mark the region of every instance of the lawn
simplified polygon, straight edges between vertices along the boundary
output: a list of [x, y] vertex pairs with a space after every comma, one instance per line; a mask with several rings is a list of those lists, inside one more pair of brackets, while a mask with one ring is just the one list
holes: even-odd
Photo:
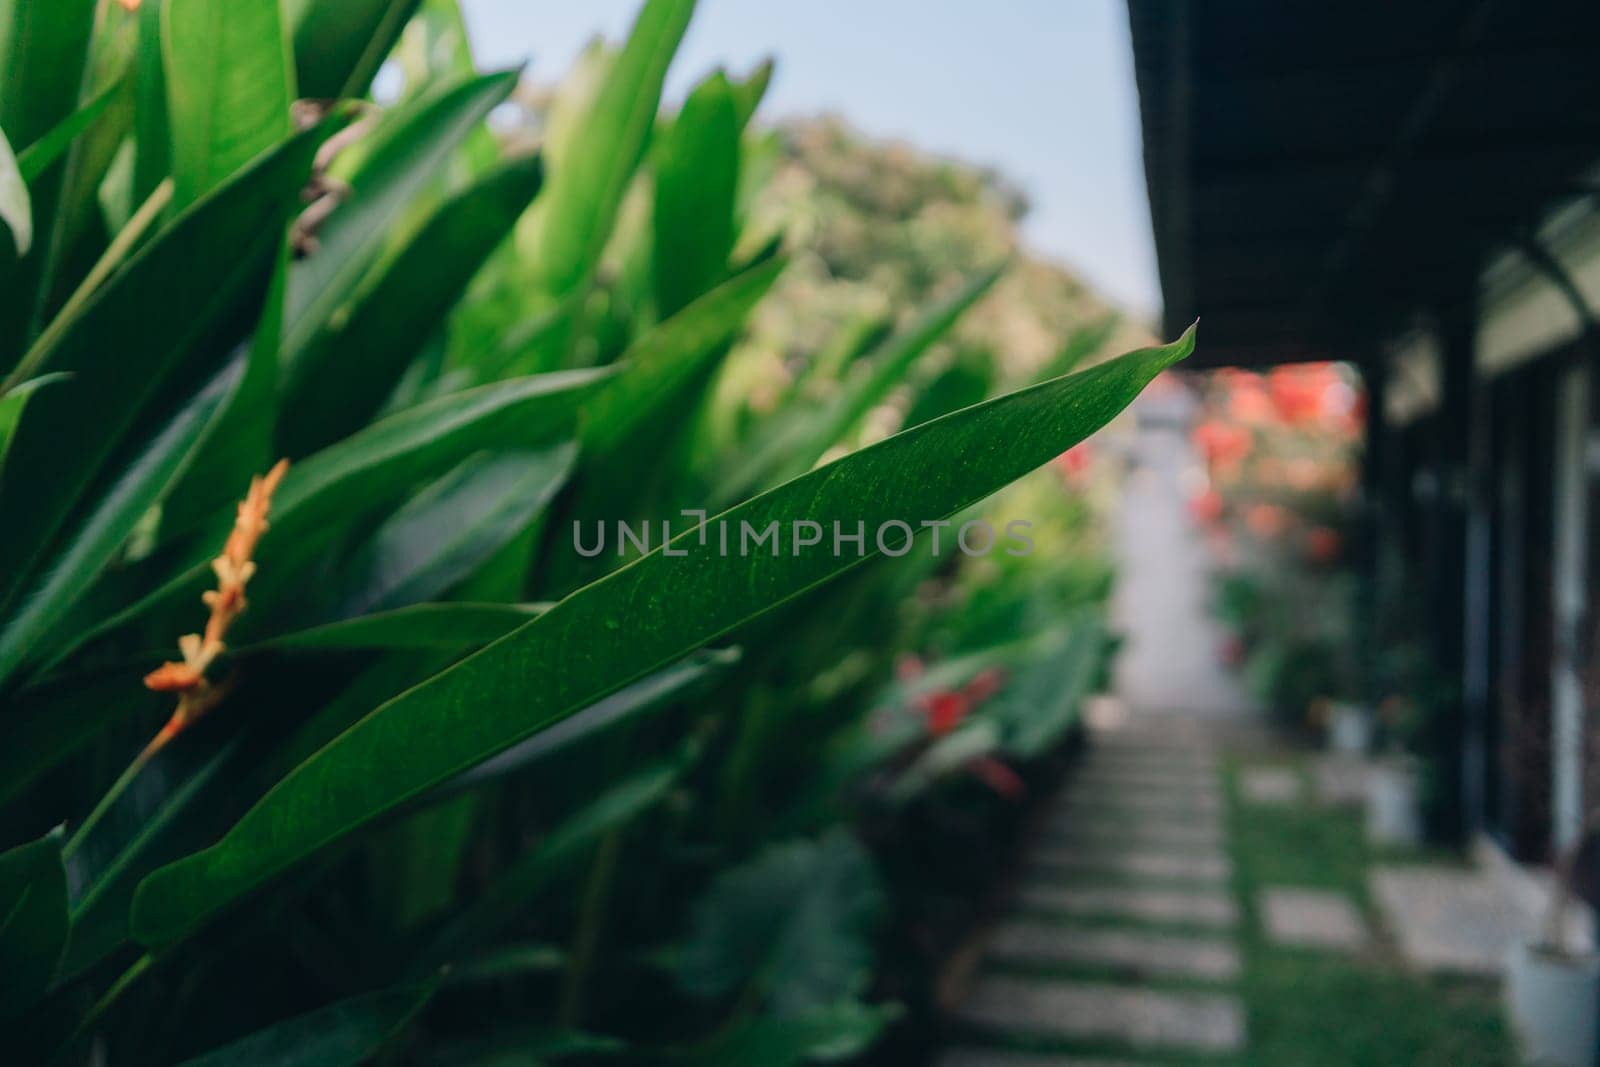
[[[1237, 757], [1226, 764], [1230, 848], [1244, 921], [1239, 932], [1245, 967], [1240, 988], [1248, 1007], [1251, 1044], [1243, 1063], [1267, 1065], [1485, 1065], [1514, 1063], [1511, 1041], [1494, 984], [1482, 980], [1420, 976], [1407, 970], [1383, 935], [1378, 915], [1367, 893], [1366, 874], [1374, 864], [1396, 857], [1368, 846], [1358, 814], [1304, 803], [1276, 808], [1240, 803], [1236, 779]], [[1350, 894], [1379, 933], [1380, 944], [1367, 955], [1347, 958], [1325, 952], [1281, 948], [1268, 941], [1256, 913], [1257, 894], [1268, 884], [1334, 889]], [[1405, 856], [1407, 861], [1455, 862], [1449, 854], [1424, 853]]]

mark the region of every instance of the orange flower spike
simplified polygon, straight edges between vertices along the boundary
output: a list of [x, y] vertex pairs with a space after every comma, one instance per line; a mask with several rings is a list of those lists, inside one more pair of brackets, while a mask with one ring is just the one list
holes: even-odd
[[213, 707], [225, 695], [224, 687], [211, 686], [204, 673], [224, 650], [227, 630], [247, 606], [244, 588], [256, 570], [252, 558], [260, 539], [267, 529], [271, 499], [288, 468], [288, 460], [280, 460], [266, 475], [253, 477], [247, 496], [237, 505], [235, 523], [219, 556], [212, 561], [212, 569], [217, 578], [217, 589], [206, 591], [201, 597], [210, 612], [203, 634], [186, 634], [179, 640], [182, 662], [167, 662], [144, 678], [145, 686], [154, 691], [179, 693], [179, 704], [167, 726], [150, 742], [151, 753]]

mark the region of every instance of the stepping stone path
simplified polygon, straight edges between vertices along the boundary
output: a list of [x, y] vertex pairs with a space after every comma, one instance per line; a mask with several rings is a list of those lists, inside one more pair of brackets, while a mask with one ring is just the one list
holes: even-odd
[[1285, 946], [1353, 951], [1360, 951], [1371, 942], [1371, 934], [1359, 910], [1345, 894], [1326, 890], [1285, 887], [1267, 887], [1260, 895], [1260, 911], [1269, 936], [1275, 941]]
[[1242, 961], [1236, 938], [1241, 913], [1230, 886], [1232, 871], [1225, 849], [1225, 805], [1213, 740], [1193, 721], [1136, 716], [1121, 724], [1093, 729], [1087, 756], [1042, 822], [1009, 913], [989, 932], [979, 969], [953, 1013], [955, 1043], [936, 1060], [936, 1067], [1110, 1067], [1159, 1060], [1236, 1054], [1247, 1045], [1246, 1011], [1236, 989]]

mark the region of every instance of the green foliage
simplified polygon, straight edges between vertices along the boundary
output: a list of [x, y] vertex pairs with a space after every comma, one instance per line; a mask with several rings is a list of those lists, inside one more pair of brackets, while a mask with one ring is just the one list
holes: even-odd
[[[889, 521], [978, 515], [982, 501], [1106, 425], [1193, 337], [1060, 376], [1019, 374], [986, 345], [945, 344], [1006, 283], [994, 255], [922, 265], [929, 279], [865, 311], [813, 352], [794, 347], [799, 373], [762, 379], [762, 321], [816, 250], [797, 246], [762, 209], [762, 185], [778, 163], [772, 135], [750, 127], [771, 71], [703, 77], [675, 115], [659, 115], [662, 84], [695, 5], [648, 0], [621, 50], [597, 48], [556, 96], [539, 155], [488, 115], [513, 97], [518, 75], [474, 71], [453, 0], [0, 4], [0, 217], [21, 255], [0, 260], [0, 1019], [29, 1014], [0, 1041], [0, 1061], [361, 1063], [387, 1054], [420, 1063], [624, 1053], [645, 1062], [793, 1063], [846, 1058], [867, 1049], [900, 1010], [871, 1003], [891, 892], [880, 851], [892, 846], [893, 827], [980, 761], [1031, 760], [1053, 748], [1073, 722], [1109, 643], [1098, 620], [1106, 584], [1084, 505], [1049, 485], [1066, 549], [1058, 567], [930, 552], [836, 551], [832, 527], [875, 531]], [[962, 723], [935, 729], [925, 703], [1000, 672], [1013, 683]], [[584, 557], [573, 531], [649, 524], [648, 548]], [[897, 655], [920, 650], [935, 660], [922, 681], [886, 684]], [[391, 103], [365, 98], [390, 55], [403, 82]], [[854, 833], [868, 809], [888, 821], [891, 846]], [[778, 532], [751, 555], [737, 547], [745, 529]], [[290, 460], [240, 508], [249, 478]], [[1087, 351], [1082, 336], [1052, 336], [1053, 349]], [[922, 605], [931, 587], [961, 611]]]
[[757, 998], [781, 1018], [798, 1018], [861, 995], [871, 975], [873, 929], [882, 917], [882, 891], [868, 854], [841, 830], [816, 841], [795, 841], [774, 845], [744, 865], [719, 875], [698, 901], [677, 974], [682, 987], [699, 996], [722, 997], [755, 986]]
[[67, 889], [60, 853], [62, 834], [59, 829], [38, 840], [0, 854], [0, 948], [0, 1021], [11, 1020], [43, 995], [55, 971], [67, 937]]

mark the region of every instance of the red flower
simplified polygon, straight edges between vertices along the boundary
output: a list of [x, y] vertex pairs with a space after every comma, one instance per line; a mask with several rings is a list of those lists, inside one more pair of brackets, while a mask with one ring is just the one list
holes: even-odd
[[929, 734], [934, 737], [943, 736], [956, 727], [972, 709], [972, 703], [964, 693], [959, 691], [942, 691], [924, 695], [918, 701], [927, 720]]
[[1311, 562], [1324, 565], [1334, 562], [1339, 557], [1342, 545], [1342, 540], [1338, 532], [1326, 526], [1317, 526], [1308, 531], [1306, 538], [1306, 555]]

